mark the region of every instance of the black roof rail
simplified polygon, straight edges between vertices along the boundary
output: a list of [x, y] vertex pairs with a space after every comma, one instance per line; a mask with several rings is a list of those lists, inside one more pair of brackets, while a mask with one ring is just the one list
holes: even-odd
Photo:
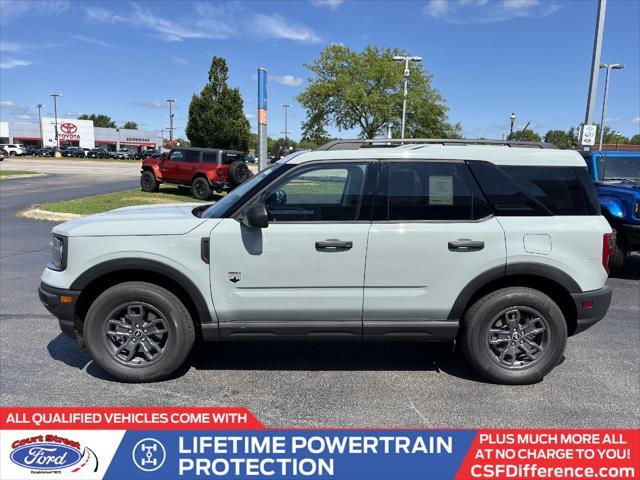
[[489, 145], [504, 146], [518, 148], [527, 148], [558, 149], [555, 145], [543, 142], [514, 141], [506, 140], [486, 140], [464, 139], [346, 139], [331, 141], [317, 148], [316, 151], [341, 150], [356, 150], [362, 148], [393, 148], [404, 145], [438, 144], [439, 145]]

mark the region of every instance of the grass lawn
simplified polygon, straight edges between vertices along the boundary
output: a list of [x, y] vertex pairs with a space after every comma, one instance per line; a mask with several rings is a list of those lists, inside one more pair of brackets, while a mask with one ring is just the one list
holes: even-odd
[[[78, 214], [83, 215], [87, 215], [104, 212], [114, 209], [131, 206], [149, 204], [158, 204], [184, 202], [207, 203], [192, 199], [190, 191], [182, 192], [176, 188], [168, 187], [161, 187], [160, 191], [153, 193], [149, 193], [136, 189], [129, 190], [118, 192], [98, 195], [63, 201], [53, 202], [40, 205], [38, 209], [47, 211]], [[214, 196], [214, 199], [219, 198]]]
[[29, 171], [11, 170], [0, 170], [0, 177], [7, 177], [19, 175], [31, 175], [38, 174], [38, 172]]

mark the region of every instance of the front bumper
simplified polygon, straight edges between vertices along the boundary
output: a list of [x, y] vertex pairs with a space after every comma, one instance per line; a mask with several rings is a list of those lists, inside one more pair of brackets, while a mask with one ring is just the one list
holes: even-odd
[[75, 327], [75, 308], [77, 300], [81, 292], [53, 287], [42, 282], [38, 289], [39, 298], [46, 309], [56, 317], [58, 318], [60, 329], [64, 334], [73, 338], [77, 338], [77, 333]]
[[577, 317], [576, 328], [573, 334], [581, 333], [594, 325], [602, 319], [606, 314], [611, 302], [612, 294], [612, 289], [608, 286], [604, 286], [603, 288], [596, 290], [574, 294], [571, 295], [576, 305]]
[[640, 248], [640, 225], [628, 224], [623, 224], [622, 227], [627, 243], [631, 248], [635, 250], [635, 249]]

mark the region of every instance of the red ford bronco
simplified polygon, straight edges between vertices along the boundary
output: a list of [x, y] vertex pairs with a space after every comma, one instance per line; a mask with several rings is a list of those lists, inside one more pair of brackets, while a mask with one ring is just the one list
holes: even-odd
[[140, 182], [142, 190], [148, 192], [153, 192], [158, 190], [161, 183], [169, 183], [191, 189], [193, 197], [200, 200], [208, 200], [211, 196], [213, 191], [219, 192], [231, 190], [245, 181], [251, 176], [249, 169], [244, 160], [244, 153], [237, 151], [203, 148], [181, 147], [172, 149], [168, 155], [162, 155], [158, 158], [147, 158], [142, 161], [141, 177]]

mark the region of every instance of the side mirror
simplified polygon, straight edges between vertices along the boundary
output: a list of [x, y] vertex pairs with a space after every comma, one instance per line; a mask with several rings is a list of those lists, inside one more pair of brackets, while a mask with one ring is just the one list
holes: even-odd
[[242, 222], [245, 226], [255, 228], [268, 228], [268, 215], [264, 204], [260, 202], [261, 203], [256, 203], [250, 206], [245, 210], [243, 215]]
[[277, 190], [268, 194], [265, 200], [265, 204], [272, 205], [282, 205], [286, 204], [287, 198], [286, 193], [282, 190]]

